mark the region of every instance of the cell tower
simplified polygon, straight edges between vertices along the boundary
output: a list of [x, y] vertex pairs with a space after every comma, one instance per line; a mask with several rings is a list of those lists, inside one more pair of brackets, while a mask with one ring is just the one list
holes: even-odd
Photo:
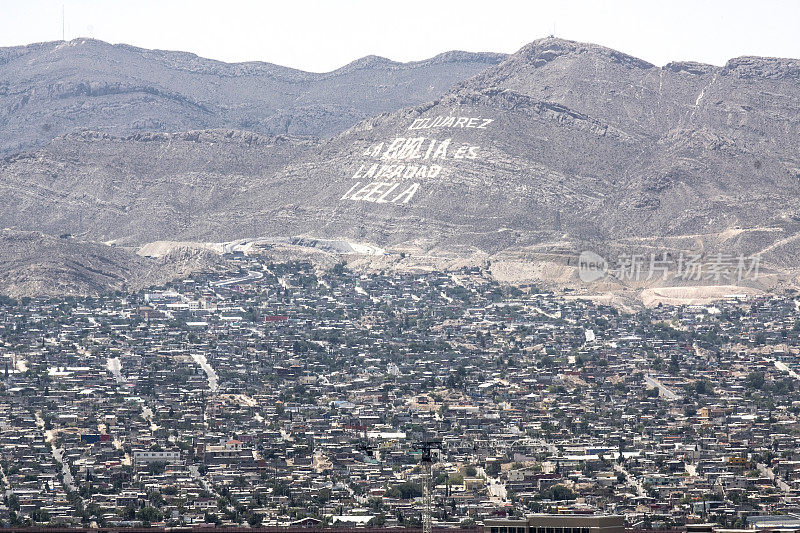
[[442, 443], [441, 439], [434, 439], [423, 437], [420, 441], [413, 445], [414, 449], [422, 451], [421, 462], [423, 469], [423, 514], [422, 519], [423, 529], [423, 533], [432, 533], [432, 472], [433, 456], [432, 451], [436, 449], [442, 450]]
[[[358, 448], [364, 456], [366, 460], [366, 458], [372, 456], [378, 448], [375, 444], [370, 443], [366, 427], [364, 427], [360, 440], [358, 443]], [[377, 460], [380, 460], [379, 456]]]

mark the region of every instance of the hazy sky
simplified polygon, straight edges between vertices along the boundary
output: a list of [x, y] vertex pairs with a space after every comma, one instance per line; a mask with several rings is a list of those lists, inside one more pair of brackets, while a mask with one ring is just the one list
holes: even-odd
[[800, 0], [722, 1], [599, 1], [516, 1], [492, 0], [472, 1], [361, 0], [205, 1], [138, 0], [127, 2], [107, 0], [0, 0], [0, 47], [62, 39], [62, 9], [64, 5], [66, 38], [91, 37], [114, 43], [126, 43], [142, 47], [189, 51], [202, 56], [227, 61], [261, 60], [311, 71], [330, 71], [364, 55], [375, 54], [402, 61], [423, 59], [448, 50], [512, 52], [531, 41], [555, 32], [557, 37], [603, 44], [660, 65], [673, 60], [694, 60], [720, 65], [730, 58], [746, 54], [800, 58]]

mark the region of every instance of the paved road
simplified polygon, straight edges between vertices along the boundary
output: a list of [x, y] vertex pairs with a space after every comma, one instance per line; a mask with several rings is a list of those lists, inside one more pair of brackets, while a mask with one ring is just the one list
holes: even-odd
[[787, 493], [791, 492], [791, 487], [781, 479], [776, 476], [773, 469], [762, 464], [757, 464], [756, 466], [760, 473], [766, 476], [775, 483], [782, 492]]
[[193, 478], [199, 481], [205, 490], [214, 496], [219, 497], [219, 495], [211, 483], [209, 483], [205, 476], [201, 475], [199, 472], [199, 466], [195, 465], [189, 465], [188, 469]]
[[142, 416], [145, 420], [149, 422], [151, 431], [155, 431], [159, 429], [158, 425], [154, 423], [154, 415], [153, 411], [148, 407], [142, 404]]
[[637, 480], [635, 476], [631, 475], [621, 464], [614, 462], [614, 470], [625, 475], [628, 484], [636, 489], [637, 495], [641, 497], [648, 495], [642, 484]]
[[121, 372], [122, 364], [120, 358], [107, 358], [107, 370], [112, 373], [115, 379], [118, 384], [123, 384], [127, 381]]
[[54, 459], [58, 462], [62, 464], [62, 471], [64, 482], [64, 484], [69, 491], [77, 491], [78, 489], [74, 482], [71, 472], [68, 466], [68, 462], [63, 458], [64, 451], [63, 449], [52, 446], [52, 451]]
[[489, 490], [490, 494], [496, 498], [500, 499], [501, 501], [505, 501], [507, 497], [507, 491], [505, 485], [498, 479], [493, 478], [489, 478]]
[[786, 364], [782, 362], [777, 360], [773, 360], [774, 366], [779, 370], [786, 373], [791, 377], [796, 379], [800, 379], [800, 375], [796, 372], [790, 369]]
[[482, 476], [486, 478], [488, 492], [491, 500], [498, 501], [505, 501], [507, 497], [507, 491], [505, 486], [500, 479], [490, 477], [481, 466], [477, 470], [478, 477]]
[[11, 488], [9, 481], [3, 468], [1, 464], [0, 465], [0, 477], [2, 477], [4, 484], [5, 492], [8, 496], [9, 495], [13, 494], [13, 490]]
[[216, 287], [221, 287], [229, 285], [244, 283], [260, 279], [262, 279], [264, 276], [263, 272], [249, 270], [246, 276], [242, 276], [225, 280], [216, 281], [211, 283], [210, 285]]
[[196, 353], [192, 354], [192, 358], [202, 369], [206, 375], [209, 388], [213, 394], [218, 391], [218, 385], [219, 379], [217, 374], [213, 367], [209, 364], [205, 355]]
[[52, 432], [45, 429], [45, 424], [39, 412], [35, 413], [36, 425], [40, 430], [47, 444], [50, 446], [52, 455], [55, 461], [62, 465], [63, 483], [68, 492], [78, 491], [67, 462], [63, 456], [64, 450], [55, 446]]
[[658, 388], [661, 396], [665, 399], [669, 401], [675, 401], [680, 399], [680, 396], [664, 385], [657, 379], [649, 375], [645, 375], [644, 378], [645, 382], [650, 386]]

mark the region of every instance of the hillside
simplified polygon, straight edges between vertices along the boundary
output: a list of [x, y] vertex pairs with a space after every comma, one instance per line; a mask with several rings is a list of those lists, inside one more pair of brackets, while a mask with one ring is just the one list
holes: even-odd
[[[37, 152], [6, 159], [0, 166], [0, 186], [10, 208], [0, 214], [0, 224], [17, 229], [78, 234], [82, 239], [138, 246], [157, 240], [198, 241], [301, 237], [367, 243], [407, 255], [406, 263], [444, 260], [491, 261], [502, 279], [578, 283], [574, 264], [581, 250], [595, 250], [610, 260], [628, 254], [670, 253], [672, 261], [683, 253], [735, 256], [761, 253], [765, 287], [797, 275], [800, 177], [800, 92], [798, 60], [745, 57], [733, 59], [722, 67], [683, 62], [659, 67], [601, 46], [542, 38], [429, 102], [370, 118], [329, 139], [315, 141], [223, 131], [123, 136], [87, 133], [59, 138]], [[639, 282], [642, 287], [671, 283], [657, 278]], [[379, 264], [396, 261], [389, 256], [369, 259]], [[627, 284], [617, 279], [609, 288]]]
[[247, 130], [264, 134], [327, 137], [340, 132], [362, 119], [433, 99], [455, 83], [468, 78], [505, 58], [502, 54], [449, 52], [424, 61], [399, 63], [375, 56], [365, 57], [329, 73], [310, 73], [261, 62], [231, 64], [202, 58], [190, 53], [142, 49], [126, 45], [114, 45], [91, 39], [77, 39], [67, 42], [53, 42], [0, 49], [0, 156], [38, 147], [58, 136], [87, 129], [122, 136], [145, 132], [173, 132], [214, 128]]
[[194, 271], [219, 268], [219, 259], [212, 254], [192, 251], [177, 251], [158, 259], [140, 257], [129, 250], [88, 242], [79, 241], [66, 237], [55, 237], [35, 232], [20, 232], [5, 230], [0, 232], [0, 294], [13, 297], [34, 296], [97, 295], [120, 290], [136, 290], [156, 284], [161, 284]]

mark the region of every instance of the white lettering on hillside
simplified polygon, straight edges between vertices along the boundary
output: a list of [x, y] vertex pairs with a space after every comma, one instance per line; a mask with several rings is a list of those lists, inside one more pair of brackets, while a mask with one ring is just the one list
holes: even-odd
[[430, 118], [420, 118], [415, 120], [408, 129], [413, 130], [439, 128], [465, 128], [486, 129], [488, 125], [492, 123], [495, 119], [489, 119], [478, 117], [437, 116]]
[[[480, 159], [480, 147], [468, 142], [454, 141], [453, 137], [440, 138], [430, 136], [431, 132], [421, 136], [404, 136], [378, 142], [365, 148], [361, 154], [365, 158], [373, 160], [363, 162], [351, 177], [355, 182], [340, 199], [376, 203], [408, 204], [416, 195], [424, 181], [439, 178], [450, 162]], [[480, 117], [458, 116], [438, 116], [414, 119], [408, 130], [430, 130], [438, 128], [484, 129], [495, 120]]]

